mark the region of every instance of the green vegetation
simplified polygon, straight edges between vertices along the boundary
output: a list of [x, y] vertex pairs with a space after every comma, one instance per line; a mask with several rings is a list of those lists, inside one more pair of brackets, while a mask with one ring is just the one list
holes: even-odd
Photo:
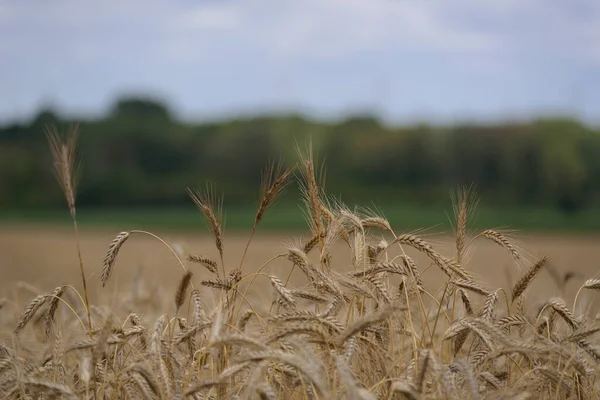
[[[103, 119], [80, 121], [80, 140], [86, 178], [78, 189], [78, 204], [83, 208], [107, 210], [90, 212], [89, 218], [102, 220], [115, 209], [136, 209], [135, 213], [123, 212], [123, 218], [144, 219], [148, 212], [137, 209], [178, 209], [189, 205], [185, 187], [202, 187], [206, 181], [218, 182], [218, 190], [225, 195], [225, 206], [230, 211], [228, 226], [244, 226], [247, 210], [256, 203], [264, 160], [280, 159], [290, 166], [297, 161], [295, 144], [306, 145], [311, 139], [315, 152], [327, 167], [327, 192], [336, 195], [343, 193], [342, 202], [367, 206], [377, 204], [391, 219], [407, 226], [428, 226], [444, 220], [449, 188], [474, 184], [490, 210], [482, 213], [482, 223], [503, 224], [526, 228], [597, 228], [596, 216], [600, 200], [600, 139], [598, 130], [569, 119], [549, 119], [517, 124], [478, 125], [389, 127], [368, 116], [356, 116], [337, 122], [314, 121], [295, 115], [268, 116], [193, 124], [176, 121], [164, 105], [149, 100], [123, 99]], [[43, 128], [49, 123], [57, 123], [62, 130], [68, 122], [45, 110], [29, 123], [0, 127], [0, 208], [4, 215], [49, 215], [63, 203], [63, 196], [55, 186]], [[297, 208], [297, 189], [292, 189], [282, 197], [280, 221], [273, 218], [272, 227], [298, 227], [302, 219], [287, 216]], [[184, 211], [160, 212], [147, 219], [175, 227], [195, 226]]]
[[[478, 228], [490, 227], [534, 231], [587, 231], [600, 230], [600, 210], [587, 210], [572, 216], [561, 213], [552, 208], [517, 208], [479, 207], [472, 225]], [[194, 206], [188, 207], [145, 208], [139, 209], [115, 208], [80, 208], [78, 215], [79, 221], [86, 227], [120, 229], [127, 225], [145, 229], [200, 230], [205, 229], [205, 225]], [[448, 217], [452, 212], [449, 201], [446, 207], [420, 207], [416, 205], [404, 205], [396, 208], [390, 207], [378, 207], [394, 227], [404, 230], [427, 228], [431, 232], [449, 232], [452, 226]], [[305, 228], [307, 222], [297, 206], [286, 203], [275, 206], [262, 222], [261, 231], [297, 231]], [[70, 222], [65, 219], [65, 210], [24, 210], [8, 212], [0, 212], [0, 224], [31, 224], [66, 225]], [[229, 207], [224, 214], [225, 226], [226, 231], [246, 230], [252, 227], [255, 209], [249, 207]]]

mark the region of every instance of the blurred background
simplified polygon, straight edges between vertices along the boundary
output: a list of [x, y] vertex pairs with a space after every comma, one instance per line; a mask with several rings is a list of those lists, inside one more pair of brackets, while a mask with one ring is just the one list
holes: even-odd
[[[0, 1], [0, 222], [7, 227], [3, 243], [8, 254], [16, 247], [15, 231], [30, 239], [46, 227], [70, 223], [63, 195], [55, 180], [43, 126], [53, 123], [65, 130], [71, 122], [79, 123], [83, 168], [78, 194], [79, 220], [85, 230], [147, 228], [204, 232], [204, 224], [184, 188], [201, 187], [210, 180], [224, 196], [227, 230], [252, 227], [262, 172], [270, 160], [297, 161], [296, 146], [306, 150], [309, 140], [326, 172], [326, 192], [349, 204], [375, 208], [388, 217], [398, 232], [419, 228], [449, 231], [452, 210], [449, 191], [458, 185], [475, 185], [482, 202], [474, 226], [515, 228], [542, 234], [593, 236], [600, 226], [600, 3], [596, 1], [524, 0], [482, 1], [351, 0], [259, 1], [207, 0], [103, 2], [58, 0], [50, 2]], [[264, 220], [264, 231], [305, 229], [297, 188], [292, 187]], [[18, 263], [31, 249], [24, 245], [24, 250], [5, 264]], [[112, 235], [101, 235], [103, 247]]]

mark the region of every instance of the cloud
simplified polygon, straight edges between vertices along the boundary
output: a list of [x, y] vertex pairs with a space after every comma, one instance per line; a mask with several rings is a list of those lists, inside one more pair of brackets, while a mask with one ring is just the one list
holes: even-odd
[[437, 52], [445, 54], [521, 54], [527, 51], [572, 55], [587, 61], [596, 61], [595, 45], [600, 35], [600, 10], [593, 0], [578, 2], [586, 6], [582, 11], [572, 5], [554, 0], [507, 0], [482, 3], [474, 0], [437, 1], [385, 0], [314, 0], [292, 1], [259, 0], [250, 2], [230, 1], [169, 2], [157, 0], [121, 2], [109, 0], [94, 8], [89, 1], [58, 0], [51, 3], [11, 3], [0, 8], [0, 18], [6, 19], [18, 46], [45, 48], [48, 42], [60, 43], [68, 50], [72, 44], [86, 41], [99, 52], [110, 53], [119, 42], [154, 42], [159, 47], [201, 48], [211, 43], [227, 52], [248, 50], [276, 57], [331, 59], [368, 51], [391, 52]]
[[311, 52], [316, 48], [326, 52], [342, 54], [360, 50], [407, 50], [452, 52], [457, 51], [479, 51], [493, 48], [496, 44], [493, 38], [461, 27], [454, 26], [440, 16], [432, 2], [387, 1], [380, 2], [374, 1], [370, 2], [355, 0], [333, 0], [329, 2], [310, 1], [303, 4], [299, 3], [291, 12], [284, 16], [277, 29], [280, 47], [296, 49]]
[[[229, 36], [245, 44], [280, 57], [304, 57], [327, 58], [344, 57], [355, 52], [397, 50], [438, 51], [450, 52], [457, 51], [490, 51], [498, 44], [493, 37], [449, 23], [439, 16], [431, 2], [339, 0], [322, 1], [308, 0], [300, 2], [284, 1], [280, 2], [264, 1], [198, 4], [193, 11], [182, 10], [186, 35], [193, 28], [202, 31], [206, 24], [214, 24], [227, 29]], [[179, 16], [172, 24], [177, 31], [183, 32]], [[183, 40], [189, 42], [199, 37], [189, 37]], [[237, 43], [225, 42], [225, 47]]]
[[171, 19], [171, 28], [175, 30], [180, 30], [181, 32], [213, 30], [231, 30], [239, 28], [242, 22], [241, 17], [240, 10], [236, 7], [230, 4], [218, 4], [212, 3], [206, 4], [200, 3], [188, 9], [182, 10]]
[[[588, 87], [599, 83], [600, 51], [600, 3], [595, 0], [568, 2], [561, 0], [508, 0], [484, 2], [473, 0], [257, 0], [172, 0], [91, 1], [57, 0], [50, 2], [4, 2], [0, 7], [0, 58], [10, 61], [0, 64], [0, 84], [12, 100], [0, 100], [0, 114], [35, 107], [40, 98], [50, 95], [66, 105], [98, 109], [103, 101], [128, 88], [146, 88], [166, 93], [190, 113], [197, 109], [204, 112], [294, 103], [332, 111], [363, 103], [365, 96], [388, 110], [414, 106], [400, 101], [399, 96], [414, 99], [415, 107], [440, 111], [512, 108], [560, 102], [560, 88], [567, 87], [575, 80]], [[440, 98], [440, 92], [456, 93], [451, 102]], [[549, 84], [559, 89], [546, 93]], [[376, 81], [378, 90], [369, 89]]]

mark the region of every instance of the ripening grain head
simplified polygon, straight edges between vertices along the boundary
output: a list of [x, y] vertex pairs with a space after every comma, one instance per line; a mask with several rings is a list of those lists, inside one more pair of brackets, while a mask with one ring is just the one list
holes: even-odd
[[117, 256], [121, 247], [130, 236], [130, 232], [121, 232], [112, 241], [106, 254], [103, 262], [103, 266], [101, 276], [102, 285], [105, 286], [110, 278]]
[[48, 140], [54, 161], [54, 167], [56, 176], [62, 188], [68, 204], [72, 217], [75, 218], [75, 209], [76, 191], [81, 165], [77, 153], [78, 125], [72, 125], [66, 134], [61, 134], [55, 126], [46, 127], [46, 136]]

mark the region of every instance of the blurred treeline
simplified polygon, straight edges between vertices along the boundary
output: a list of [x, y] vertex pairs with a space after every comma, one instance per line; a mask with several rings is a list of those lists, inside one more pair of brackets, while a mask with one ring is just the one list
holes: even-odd
[[[78, 192], [78, 205], [83, 206], [142, 206], [190, 204], [184, 188], [201, 186], [207, 181], [215, 182], [228, 205], [255, 203], [262, 172], [269, 160], [282, 159], [286, 164], [297, 161], [296, 147], [306, 148], [310, 138], [318, 158], [325, 163], [327, 191], [354, 205], [448, 202], [448, 192], [453, 186], [474, 184], [487, 205], [555, 207], [567, 213], [600, 204], [600, 132], [575, 120], [563, 119], [547, 119], [517, 124], [389, 127], [368, 116], [357, 116], [334, 122], [315, 121], [296, 115], [259, 117], [192, 124], [177, 121], [165, 105], [151, 100], [129, 98], [118, 101], [105, 118], [96, 120], [79, 120], [83, 171]], [[55, 124], [65, 130], [71, 121], [61, 119], [50, 111], [42, 111], [29, 123], [0, 127], [0, 206], [5, 209], [63, 206], [63, 197], [53, 177], [52, 164], [44, 132], [45, 124]], [[290, 200], [298, 194], [291, 192], [286, 199]]]

